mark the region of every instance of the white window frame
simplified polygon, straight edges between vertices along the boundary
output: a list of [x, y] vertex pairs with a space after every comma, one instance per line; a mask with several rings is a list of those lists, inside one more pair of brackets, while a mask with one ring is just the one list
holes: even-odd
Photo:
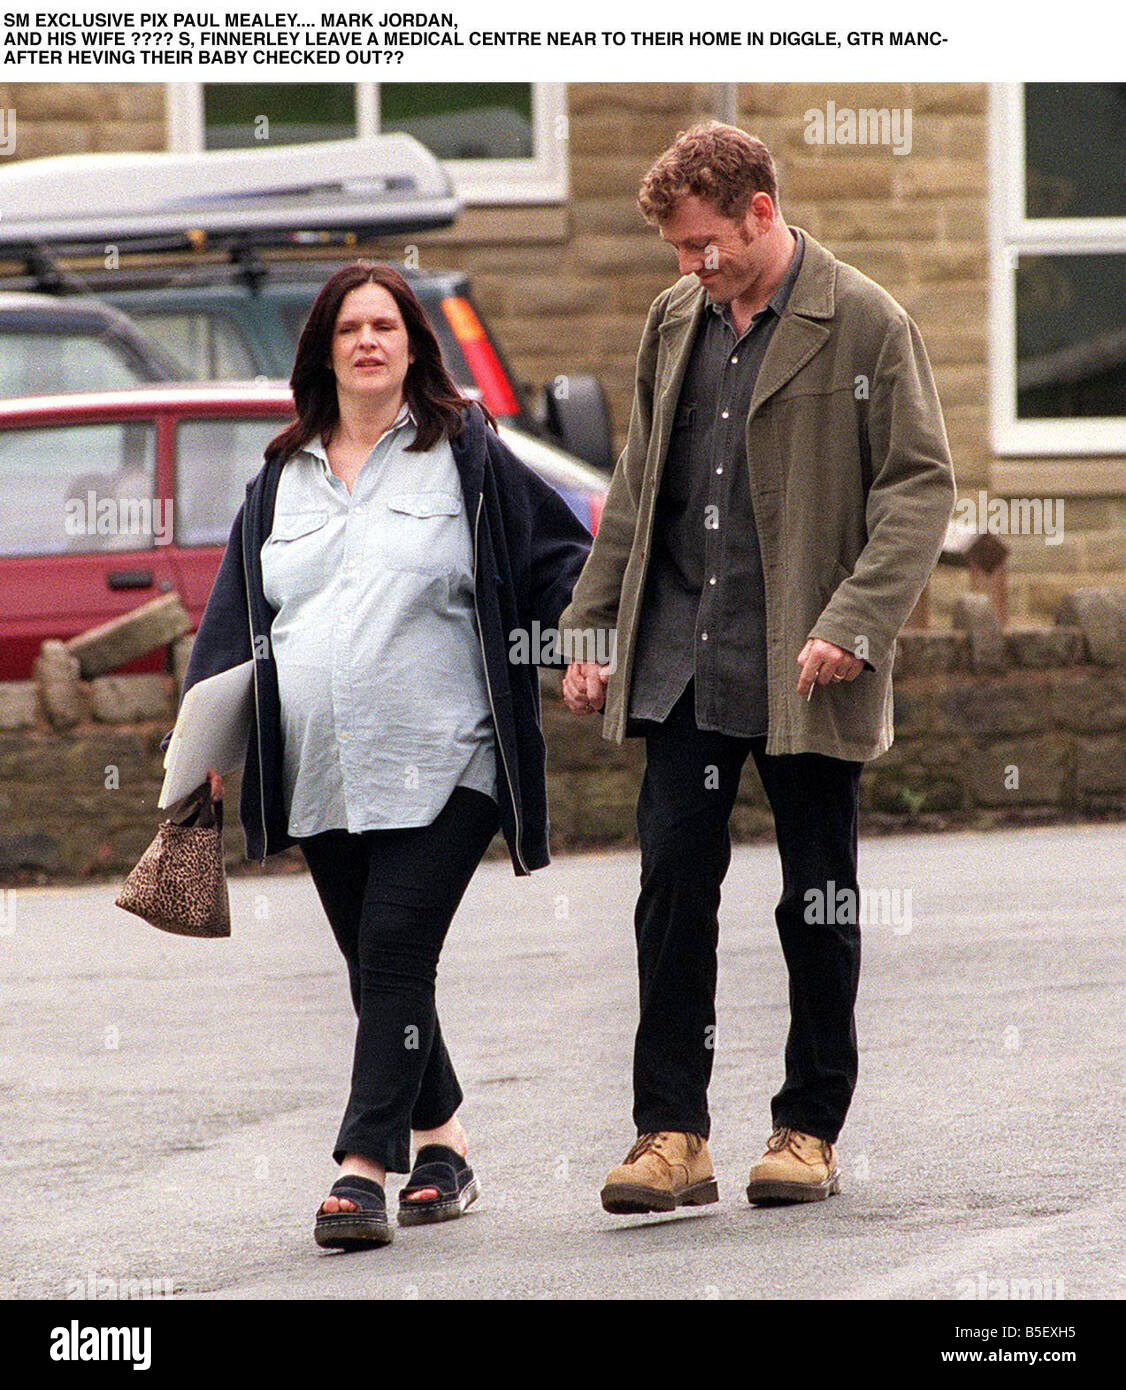
[[[565, 203], [569, 195], [566, 84], [532, 83], [532, 116], [534, 155], [527, 159], [444, 160], [460, 199], [467, 206], [544, 203]], [[184, 82], [166, 84], [166, 125], [168, 149], [188, 153], [204, 151], [203, 83]], [[379, 85], [372, 83], [356, 83], [356, 114], [358, 138], [367, 138], [379, 132]]]
[[990, 344], [991, 430], [993, 450], [999, 455], [1056, 456], [1126, 453], [1126, 416], [1022, 420], [1017, 417], [1016, 303], [1014, 270], [1019, 255], [1048, 253], [1087, 254], [1126, 252], [1126, 217], [1080, 218], [1031, 218], [1026, 217], [1024, 84], [997, 84], [990, 86], [989, 115], [991, 184], [989, 252], [990, 268]]

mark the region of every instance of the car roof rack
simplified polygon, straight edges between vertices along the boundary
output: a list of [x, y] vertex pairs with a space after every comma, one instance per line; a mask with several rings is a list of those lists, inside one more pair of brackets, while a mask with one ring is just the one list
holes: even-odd
[[366, 138], [258, 148], [194, 152], [111, 153], [50, 156], [0, 166], [0, 254], [32, 255], [45, 249], [104, 255], [107, 243], [126, 251], [167, 251], [229, 247], [239, 255], [251, 247], [302, 244], [294, 238], [314, 238], [323, 233], [384, 236], [451, 225], [461, 208], [445, 166], [417, 140], [402, 132]]

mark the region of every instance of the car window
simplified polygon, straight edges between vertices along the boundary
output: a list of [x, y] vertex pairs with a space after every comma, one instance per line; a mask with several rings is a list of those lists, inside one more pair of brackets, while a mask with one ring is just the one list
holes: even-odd
[[261, 419], [233, 418], [212, 418], [181, 422], [176, 431], [175, 538], [179, 546], [223, 545], [227, 541], [233, 519], [244, 499], [246, 484], [263, 465], [265, 446], [287, 423], [281, 416]]
[[149, 337], [180, 365], [188, 381], [254, 379], [258, 369], [250, 347], [238, 328], [228, 317], [203, 310], [145, 313], [133, 308], [130, 313]]
[[44, 333], [4, 330], [0, 331], [0, 397], [7, 398], [78, 391], [119, 389], [145, 381], [147, 377], [119, 345], [90, 334]]
[[18, 556], [147, 549], [170, 540], [162, 508], [154, 504], [155, 464], [155, 428], [151, 422], [123, 422], [0, 430], [0, 556]]

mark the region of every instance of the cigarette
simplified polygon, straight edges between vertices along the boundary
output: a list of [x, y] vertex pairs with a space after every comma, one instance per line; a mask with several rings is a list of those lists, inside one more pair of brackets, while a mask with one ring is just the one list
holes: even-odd
[[807, 694], [807, 704], [811, 699], [816, 685], [816, 681], [811, 685]]

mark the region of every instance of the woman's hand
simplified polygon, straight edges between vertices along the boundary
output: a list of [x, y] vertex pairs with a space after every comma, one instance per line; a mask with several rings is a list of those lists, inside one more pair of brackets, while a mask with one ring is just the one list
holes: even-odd
[[221, 776], [216, 769], [210, 767], [207, 771], [207, 776], [211, 790], [211, 794], [213, 801], [220, 801], [223, 797], [223, 785]]
[[567, 669], [562, 681], [562, 693], [565, 704], [573, 713], [581, 715], [596, 713], [604, 707], [606, 688], [610, 673], [610, 665], [602, 666], [596, 663], [572, 663]]

